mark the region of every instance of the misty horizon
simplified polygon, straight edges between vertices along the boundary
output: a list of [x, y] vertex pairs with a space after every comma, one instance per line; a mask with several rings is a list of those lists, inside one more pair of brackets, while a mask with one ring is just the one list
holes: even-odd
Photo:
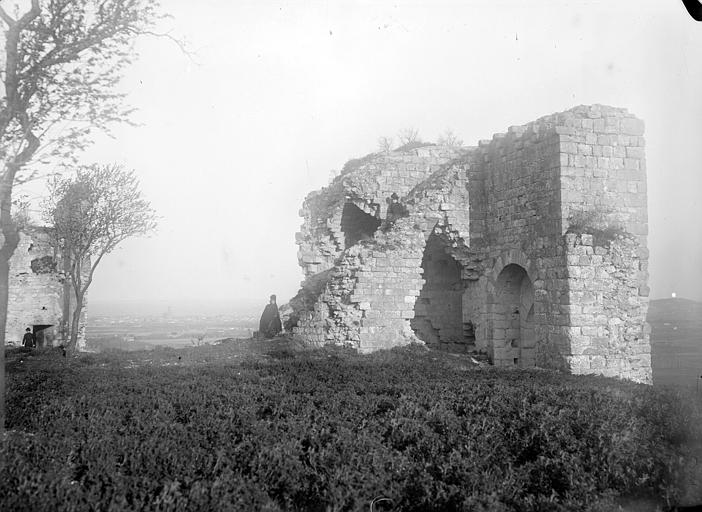
[[168, 315], [173, 317], [192, 316], [244, 316], [260, 314], [267, 302], [266, 298], [262, 300], [246, 299], [114, 299], [91, 300], [86, 311], [89, 316], [127, 316], [160, 317]]
[[[239, 300], [263, 306], [272, 292], [282, 305], [295, 295], [303, 276], [297, 261], [295, 238], [303, 220], [297, 215], [307, 194], [324, 187], [345, 162], [378, 150], [377, 139], [413, 127], [424, 141], [434, 141], [448, 128], [469, 147], [517, 125], [582, 104], [603, 104], [626, 108], [645, 122], [648, 197], [651, 300], [676, 295], [702, 301], [702, 237], [694, 222], [702, 217], [702, 153], [696, 150], [702, 137], [702, 60], [694, 57], [702, 44], [702, 31], [680, 2], [628, 1], [610, 5], [587, 2], [486, 2], [398, 5], [392, 2], [295, 5], [270, 1], [253, 4], [171, 1], [165, 7], [172, 16], [161, 30], [185, 39], [193, 53], [187, 56], [167, 38], [143, 38], [136, 43], [140, 58], [127, 69], [121, 88], [139, 126], [117, 125], [113, 138], [98, 135], [81, 162], [116, 162], [136, 170], [144, 194], [162, 219], [154, 237], [128, 240], [99, 264], [88, 301]], [[27, 185], [33, 207], [40, 207], [43, 190]]]
[[[94, 317], [116, 317], [121, 316], [162, 317], [168, 314], [172, 317], [195, 316], [209, 317], [224, 316], [252, 316], [256, 317], [261, 314], [267, 302], [244, 299], [155, 299], [151, 300], [129, 299], [116, 299], [91, 301], [87, 309], [87, 315]], [[685, 296], [655, 298], [650, 300], [662, 301], [673, 299], [682, 302], [688, 301], [698, 303], [702, 302]], [[279, 306], [285, 306], [286, 302], [279, 301]]]

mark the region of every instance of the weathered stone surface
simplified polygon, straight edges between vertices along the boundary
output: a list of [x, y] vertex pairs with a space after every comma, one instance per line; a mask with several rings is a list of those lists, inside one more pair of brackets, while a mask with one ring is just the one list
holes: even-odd
[[[293, 334], [309, 344], [349, 344], [364, 352], [419, 341], [443, 350], [484, 352], [495, 365], [564, 368], [580, 373], [602, 373], [650, 383], [650, 346], [645, 321], [647, 305], [647, 226], [643, 124], [624, 109], [594, 105], [579, 107], [514, 128], [470, 148], [425, 147], [406, 152], [372, 155], [360, 159], [363, 163], [336, 178], [329, 186], [308, 196], [303, 207], [304, 224], [298, 237], [300, 263], [307, 278], [300, 293], [292, 302], [299, 318]], [[389, 196], [399, 194], [407, 215], [388, 223]], [[316, 283], [317, 294], [309, 301], [309, 283]]]
[[[8, 307], [5, 341], [6, 345], [20, 345], [26, 328], [32, 329], [36, 334], [38, 343], [44, 346], [54, 346], [65, 342], [65, 328], [63, 324], [63, 313], [65, 292], [70, 292], [69, 315], [72, 315], [75, 301], [71, 288], [66, 286], [66, 276], [62, 273], [63, 263], [61, 256], [50, 244], [48, 230], [41, 228], [31, 227], [23, 230], [20, 234], [20, 241], [10, 260]], [[86, 311], [87, 304], [84, 308], [79, 328], [78, 349], [85, 348]]]

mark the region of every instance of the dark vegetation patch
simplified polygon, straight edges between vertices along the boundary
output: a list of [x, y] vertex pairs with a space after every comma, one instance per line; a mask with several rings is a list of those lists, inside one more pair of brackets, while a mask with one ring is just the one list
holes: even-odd
[[39, 274], [51, 273], [56, 271], [56, 263], [55, 259], [51, 256], [47, 255], [42, 257], [31, 260], [30, 264], [32, 272]]
[[342, 348], [300, 351], [287, 341], [229, 341], [220, 345], [181, 350], [160, 348], [149, 352], [62, 358], [57, 352], [8, 351], [8, 435], [2, 449], [6, 463], [0, 474], [0, 510], [369, 510], [370, 501], [381, 497], [375, 510], [521, 510], [616, 510], [615, 502], [623, 497], [646, 496], [660, 503], [681, 501], [693, 474], [686, 472], [692, 445], [702, 429], [700, 408], [681, 392], [596, 377], [578, 377], [543, 371], [475, 369], [467, 357], [437, 353], [414, 347], [361, 356]]
[[330, 218], [334, 211], [345, 198], [345, 192], [341, 181], [337, 178], [328, 186], [318, 191], [313, 192], [308, 195], [305, 200], [305, 205], [309, 211], [312, 219], [316, 219], [318, 224], [324, 224], [326, 219]]
[[612, 213], [604, 211], [578, 211], [570, 215], [568, 219], [568, 228], [566, 233], [585, 234], [589, 234], [593, 236], [593, 241], [596, 246], [606, 247], [610, 247], [612, 242], [618, 239], [634, 239], [633, 235], [625, 230], [618, 222], [611, 220]]
[[370, 153], [362, 157], [349, 160], [344, 165], [340, 173], [342, 176], [352, 172], [365, 165], [371, 162], [375, 159], [379, 157], [382, 153], [374, 152], [375, 153]]

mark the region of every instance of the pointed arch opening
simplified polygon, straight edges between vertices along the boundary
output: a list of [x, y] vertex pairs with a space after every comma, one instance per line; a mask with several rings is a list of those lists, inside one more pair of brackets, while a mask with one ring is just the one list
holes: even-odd
[[431, 348], [454, 352], [467, 352], [475, 348], [475, 334], [472, 322], [464, 318], [464, 296], [465, 286], [461, 276], [461, 265], [446, 250], [446, 244], [437, 236], [432, 234], [427, 241], [421, 264], [425, 282], [415, 303], [414, 316], [410, 323], [415, 334]]

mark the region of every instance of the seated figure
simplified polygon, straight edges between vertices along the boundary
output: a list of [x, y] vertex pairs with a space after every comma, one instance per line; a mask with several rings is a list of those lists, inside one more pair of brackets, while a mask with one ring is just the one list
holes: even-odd
[[394, 191], [391, 196], [387, 211], [386, 218], [383, 228], [384, 232], [385, 231], [389, 230], [396, 221], [401, 218], [408, 216], [408, 212], [406, 207], [399, 201], [399, 196]]

